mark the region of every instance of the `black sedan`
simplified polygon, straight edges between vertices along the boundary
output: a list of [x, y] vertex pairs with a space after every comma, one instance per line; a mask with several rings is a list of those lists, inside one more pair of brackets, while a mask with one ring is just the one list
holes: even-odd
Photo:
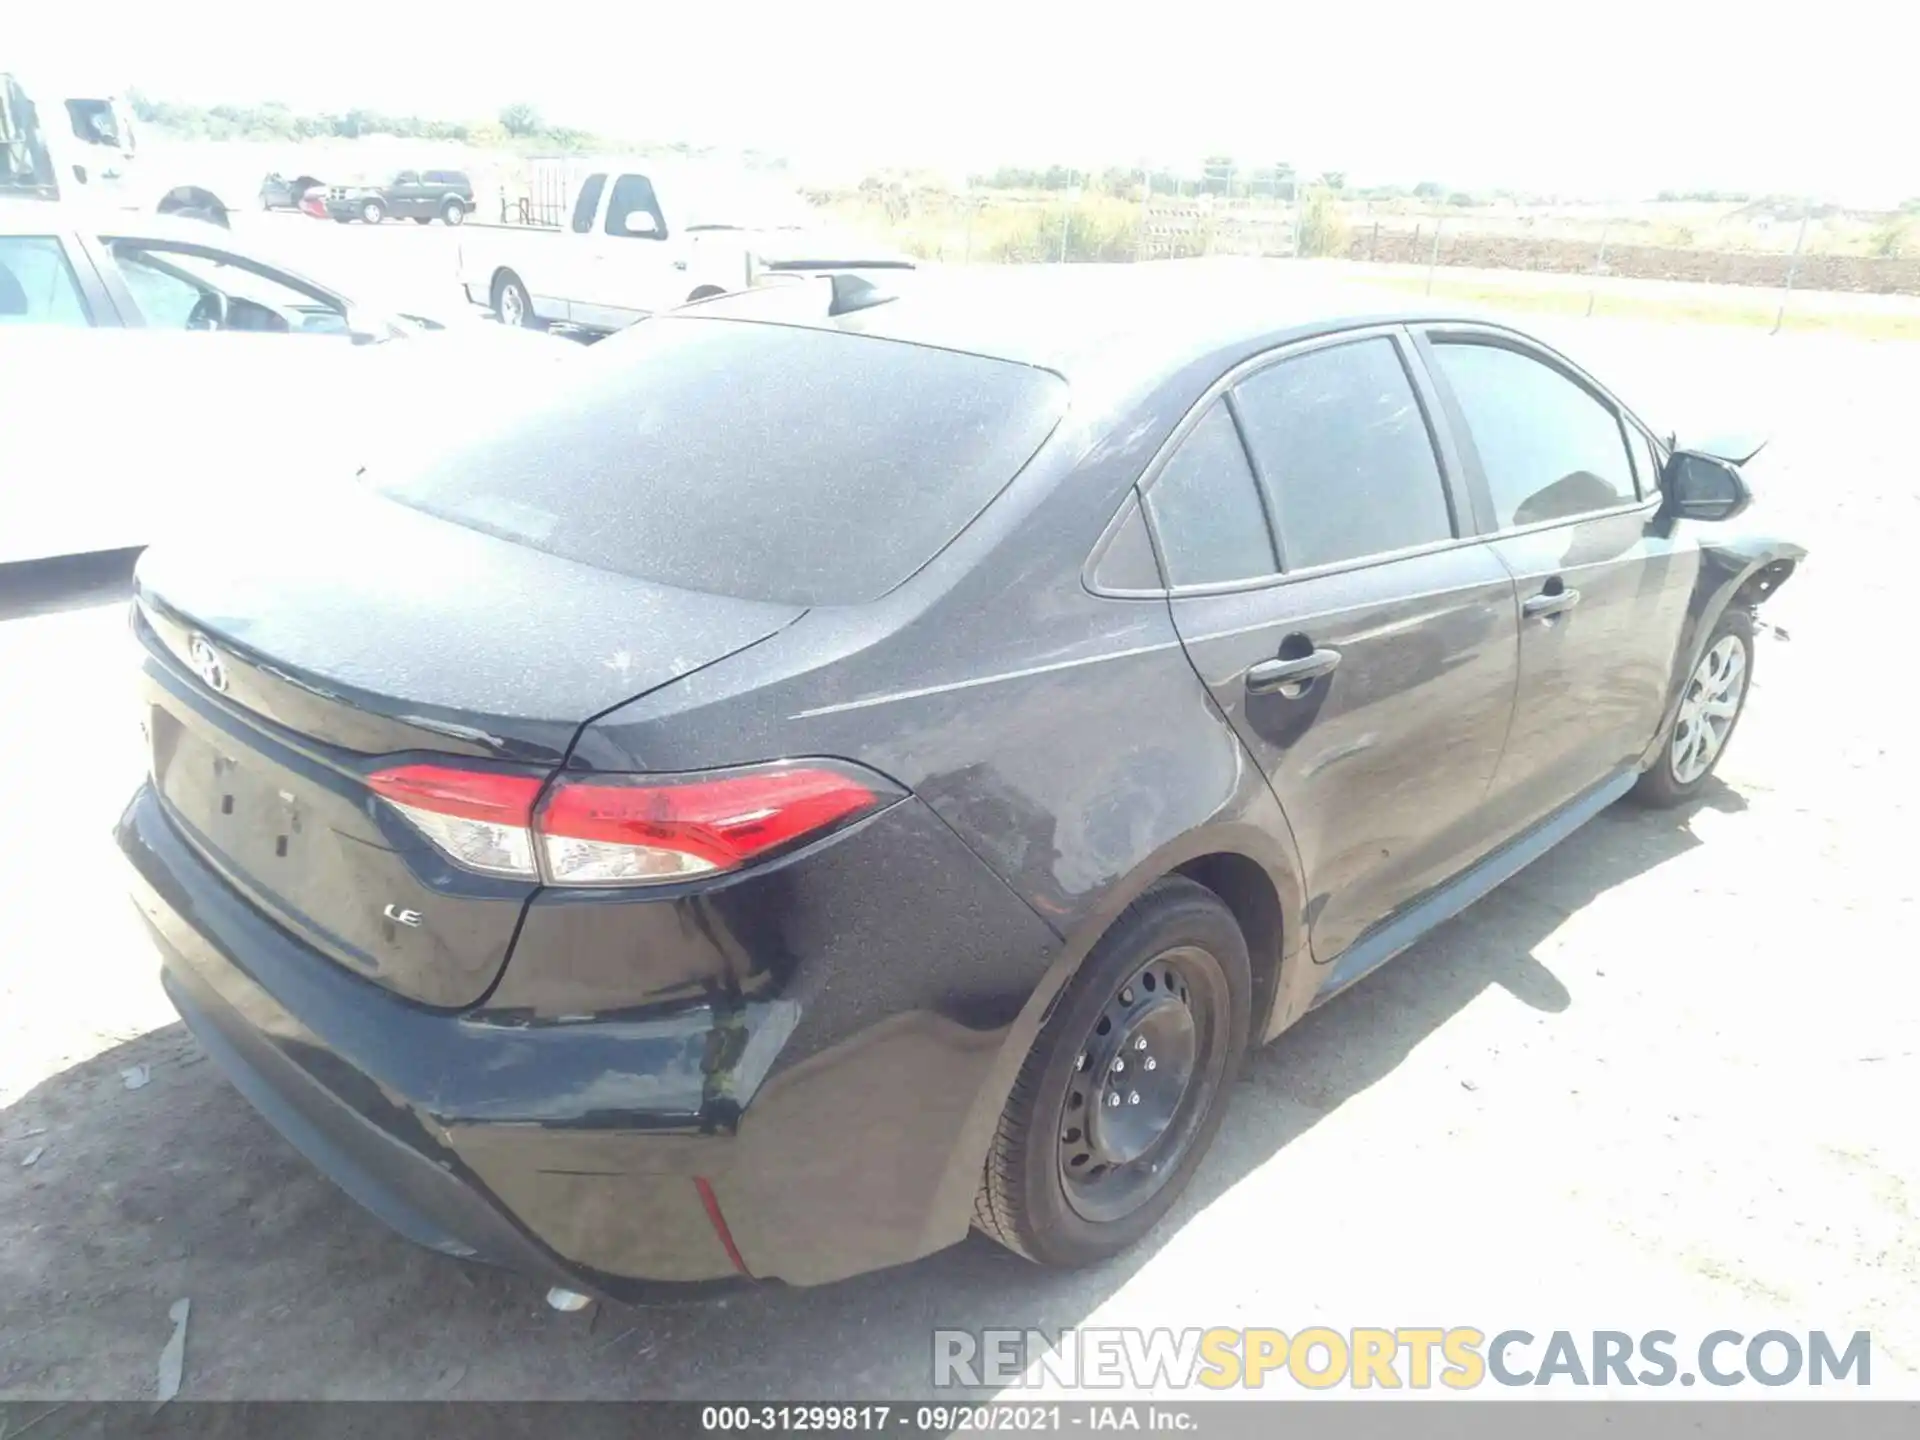
[[1514, 329], [1437, 315], [1342, 316], [1310, 298], [1090, 292], [1090, 281], [927, 277], [893, 298], [845, 277], [727, 298], [645, 323], [588, 353], [576, 387], [261, 535], [165, 543], [142, 559], [134, 599], [151, 770], [117, 830], [175, 1005], [234, 1083], [313, 1161], [400, 1231], [441, 1251], [520, 1267], [559, 1287], [619, 1297], [640, 1281], [828, 1280], [926, 1255], [978, 1228], [1034, 1261], [1075, 1266], [1115, 1254], [1160, 1218], [1202, 1162], [1240, 1059], [1621, 799], [1682, 803], [1706, 787], [1750, 693], [1756, 611], [1805, 553], [1748, 525], [1740, 457], [1673, 448], [1576, 365]]

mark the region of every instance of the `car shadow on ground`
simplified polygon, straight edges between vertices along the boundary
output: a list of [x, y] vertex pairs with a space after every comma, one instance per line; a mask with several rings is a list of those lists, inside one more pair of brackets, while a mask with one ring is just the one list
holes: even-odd
[[[172, 1301], [192, 1298], [184, 1397], [704, 1398], [864, 1398], [929, 1394], [935, 1327], [1064, 1330], [1085, 1318], [1242, 1179], [1393, 1070], [1426, 1038], [1495, 986], [1540, 1012], [1566, 1010], [1570, 992], [1536, 953], [1563, 921], [1602, 893], [1693, 848], [1689, 810], [1660, 813], [1616, 807], [1395, 962], [1304, 1020], [1249, 1062], [1214, 1150], [1176, 1211], [1138, 1249], [1098, 1269], [1068, 1274], [1041, 1271], [978, 1237], [910, 1266], [807, 1291], [770, 1286], [563, 1315], [546, 1310], [532, 1281], [425, 1252], [396, 1237], [313, 1171], [222, 1079], [181, 1025], [168, 1025], [47, 1078], [0, 1113], [0, 1397], [136, 1398], [150, 1393]], [[1740, 797], [1716, 782], [1694, 808], [1739, 809]]]

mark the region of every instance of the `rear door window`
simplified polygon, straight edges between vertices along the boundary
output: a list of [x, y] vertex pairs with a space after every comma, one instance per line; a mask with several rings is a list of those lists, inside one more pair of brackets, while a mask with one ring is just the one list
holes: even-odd
[[1237, 582], [1273, 575], [1279, 567], [1254, 477], [1231, 415], [1223, 402], [1215, 401], [1179, 445], [1146, 493], [1169, 584], [1177, 587]]
[[1385, 554], [1449, 539], [1454, 535], [1453, 520], [1426, 418], [1392, 339], [1376, 336], [1306, 351], [1258, 371], [1235, 386], [1234, 396], [1249, 447], [1270, 494], [1279, 530], [1282, 562], [1289, 571]]
[[1433, 348], [1440, 371], [1462, 412], [1491, 497], [1498, 529], [1507, 529], [1580, 516], [1635, 502], [1637, 492], [1619, 419], [1613, 408], [1562, 372], [1522, 352], [1495, 344], [1437, 340]]
[[1051, 372], [1010, 362], [836, 331], [663, 315], [594, 346], [562, 396], [529, 405], [410, 467], [368, 479], [394, 499], [458, 523], [584, 564], [672, 586], [745, 598], [811, 605], [855, 604], [877, 599], [926, 563], [984, 509], [1040, 447], [1066, 408], [1067, 385]]
[[61, 241], [53, 236], [0, 235], [0, 325], [36, 324], [85, 327], [91, 323], [82, 293]]

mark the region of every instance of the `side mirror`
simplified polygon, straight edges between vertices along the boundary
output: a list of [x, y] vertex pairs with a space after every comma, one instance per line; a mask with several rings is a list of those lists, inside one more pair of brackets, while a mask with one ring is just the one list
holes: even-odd
[[1679, 518], [1706, 521], [1725, 521], [1741, 513], [1751, 502], [1751, 492], [1739, 469], [1728, 461], [1707, 455], [1678, 449], [1670, 457], [1661, 476], [1669, 513]]
[[393, 338], [400, 333], [400, 328], [393, 320], [383, 314], [356, 306], [349, 306], [344, 315], [344, 330], [354, 345], [377, 344]]

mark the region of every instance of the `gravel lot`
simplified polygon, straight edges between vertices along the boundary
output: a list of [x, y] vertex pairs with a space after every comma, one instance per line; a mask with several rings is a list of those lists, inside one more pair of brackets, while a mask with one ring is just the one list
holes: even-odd
[[[1920, 1396], [1920, 971], [1912, 962], [1916, 884], [1898, 839], [1911, 821], [1920, 743], [1892, 675], [1920, 490], [1909, 437], [1920, 380], [1920, 346], [1588, 323], [1548, 328], [1658, 420], [1756, 421], [1776, 438], [1755, 472], [1762, 519], [1810, 545], [1814, 556], [1769, 612], [1794, 638], [1761, 646], [1752, 706], [1712, 792], [1689, 814], [1612, 813], [1254, 1059], [1195, 1191], [1139, 1252], [1087, 1274], [1046, 1275], [976, 1239], [918, 1265], [812, 1292], [767, 1288], [704, 1301], [557, 1315], [531, 1283], [415, 1250], [319, 1178], [221, 1079], [170, 1013], [122, 890], [107, 829], [139, 777], [120, 562], [0, 575], [0, 672], [13, 677], [0, 725], [0, 1082], [0, 1397], [150, 1397], [172, 1302], [192, 1298], [183, 1397], [868, 1397], [926, 1392], [933, 1326], [1427, 1324], [1551, 1330], [1871, 1329], [1874, 1394]], [[427, 272], [450, 236], [406, 226], [391, 239]]]

